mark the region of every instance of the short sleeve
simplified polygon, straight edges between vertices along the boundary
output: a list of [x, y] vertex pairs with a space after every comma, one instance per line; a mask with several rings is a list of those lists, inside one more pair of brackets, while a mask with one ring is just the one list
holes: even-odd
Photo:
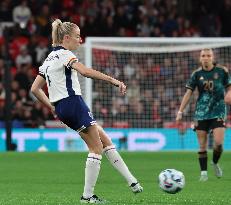
[[187, 82], [186, 84], [186, 88], [191, 89], [193, 92], [195, 90], [196, 86], [196, 72], [193, 72], [190, 78]]
[[39, 69], [39, 75], [45, 79], [46, 79], [45, 76], [45, 71], [43, 66], [40, 66]]
[[64, 66], [66, 66], [68, 68], [72, 68], [72, 64], [75, 62], [79, 62], [78, 61], [77, 57], [70, 51], [66, 50], [63, 52], [62, 58], [63, 56], [63, 62]]

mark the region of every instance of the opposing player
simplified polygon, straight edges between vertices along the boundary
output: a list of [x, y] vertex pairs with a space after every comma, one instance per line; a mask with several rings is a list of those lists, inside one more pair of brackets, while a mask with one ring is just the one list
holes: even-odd
[[[89, 153], [86, 161], [85, 174], [85, 182], [83, 194], [80, 200], [83, 203], [103, 203], [103, 200], [94, 195], [94, 189], [100, 169], [102, 154], [103, 150], [108, 159], [114, 167], [116, 169], [124, 176], [133, 192], [138, 193], [143, 191], [143, 189], [134, 176], [130, 172], [128, 168], [116, 150], [109, 137], [104, 131], [96, 122], [92, 114], [81, 97], [81, 90], [77, 75], [77, 71], [84, 76], [105, 81], [113, 85], [118, 87], [121, 93], [125, 95], [126, 89], [124, 83], [93, 69], [90, 69], [81, 64], [71, 50], [76, 50], [79, 46], [81, 42], [80, 31], [79, 27], [75, 24], [70, 22], [62, 22], [57, 18], [52, 24], [52, 29], [53, 51], [48, 55], [43, 64], [39, 69], [39, 73], [34, 82], [31, 89], [32, 93], [46, 106], [65, 124], [79, 133], [81, 137], [86, 143], [89, 149]], [[47, 84], [49, 96], [49, 98], [46, 96], [42, 89], [45, 84]]]
[[[213, 133], [214, 142], [212, 163], [214, 168], [215, 174], [218, 178], [222, 177], [222, 171], [218, 163], [219, 160], [223, 151], [223, 145], [225, 129], [226, 109], [225, 101], [230, 104], [231, 100], [231, 80], [227, 68], [223, 66], [214, 63], [214, 54], [212, 49], [203, 49], [200, 53], [200, 59], [201, 67], [194, 71], [186, 85], [187, 90], [182, 100], [179, 110], [177, 114], [176, 121], [180, 121], [182, 118], [184, 110], [190, 99], [196, 87], [199, 91], [194, 118], [195, 122], [194, 123], [198, 139], [199, 145], [199, 161], [201, 172], [200, 181], [208, 181], [207, 168], [207, 149], [208, 133], [211, 129]], [[225, 90], [227, 90], [227, 93], [225, 97]]]

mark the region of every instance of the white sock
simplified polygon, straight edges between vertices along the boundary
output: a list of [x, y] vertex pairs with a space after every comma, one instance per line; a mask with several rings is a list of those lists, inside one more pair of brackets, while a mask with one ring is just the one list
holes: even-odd
[[201, 175], [207, 175], [207, 171], [201, 171]]
[[94, 195], [94, 188], [99, 174], [101, 162], [102, 156], [94, 153], [89, 153], [86, 161], [85, 174], [85, 182], [83, 196], [84, 198], [88, 198]]
[[110, 146], [108, 146], [104, 148], [104, 152], [107, 158], [116, 170], [118, 170], [122, 176], [126, 179], [129, 185], [129, 187], [132, 183], [136, 183], [137, 181], [137, 179], [132, 175], [127, 166], [123, 160], [120, 155], [117, 151], [114, 145]]

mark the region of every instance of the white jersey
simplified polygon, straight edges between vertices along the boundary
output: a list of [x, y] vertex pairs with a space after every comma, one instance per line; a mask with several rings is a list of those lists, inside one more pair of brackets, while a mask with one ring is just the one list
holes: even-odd
[[50, 102], [53, 103], [58, 101], [69, 96], [77, 95], [81, 95], [81, 91], [79, 82], [76, 70], [72, 69], [71, 64], [74, 61], [78, 61], [78, 60], [74, 54], [70, 51], [60, 46], [56, 46], [53, 50], [48, 56], [45, 60], [42, 66], [39, 67], [39, 75], [40, 75], [46, 79], [48, 90]]

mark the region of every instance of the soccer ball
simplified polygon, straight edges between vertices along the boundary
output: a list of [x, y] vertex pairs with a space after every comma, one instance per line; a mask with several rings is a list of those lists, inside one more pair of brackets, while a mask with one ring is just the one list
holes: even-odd
[[167, 170], [163, 170], [159, 175], [159, 187], [164, 191], [171, 194], [175, 194], [182, 190], [185, 185], [185, 178], [183, 173], [177, 170], [173, 169], [165, 169]]

